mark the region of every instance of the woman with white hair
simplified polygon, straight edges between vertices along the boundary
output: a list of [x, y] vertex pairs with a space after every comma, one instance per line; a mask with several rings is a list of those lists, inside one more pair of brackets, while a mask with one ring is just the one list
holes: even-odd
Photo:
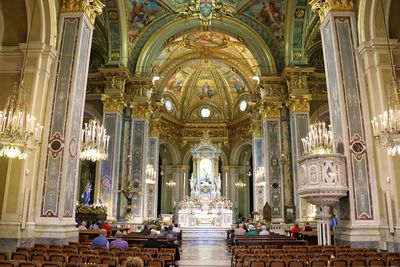
[[258, 232], [256, 230], [254, 225], [252, 224], [250, 224], [246, 227], [248, 228], [248, 233], [247, 231], [246, 235], [258, 235]]
[[268, 229], [266, 225], [262, 225], [261, 227], [261, 231], [260, 231], [259, 235], [270, 235], [269, 229]]

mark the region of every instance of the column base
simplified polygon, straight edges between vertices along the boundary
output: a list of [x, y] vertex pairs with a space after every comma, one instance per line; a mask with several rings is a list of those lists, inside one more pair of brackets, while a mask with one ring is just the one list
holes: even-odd
[[380, 234], [377, 228], [364, 227], [360, 226], [355, 229], [345, 228], [339, 228], [334, 231], [334, 239], [335, 245], [350, 245], [354, 248], [360, 247], [361, 248], [373, 248], [380, 249], [380, 243], [381, 239]]
[[65, 222], [57, 224], [53, 222], [48, 222], [48, 224], [40, 224], [28, 223], [22, 227], [21, 223], [0, 222], [0, 251], [15, 251], [16, 247], [33, 247], [35, 243], [42, 244], [67, 244], [70, 242], [79, 242], [79, 230], [75, 227], [75, 223], [71, 223]]

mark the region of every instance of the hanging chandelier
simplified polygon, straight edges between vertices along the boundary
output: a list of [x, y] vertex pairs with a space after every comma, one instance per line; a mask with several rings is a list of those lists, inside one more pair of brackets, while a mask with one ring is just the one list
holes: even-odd
[[106, 134], [106, 130], [98, 121], [94, 120], [90, 120], [89, 123], [85, 123], [85, 127], [81, 133], [81, 149], [80, 158], [83, 160], [89, 160], [93, 162], [98, 161], [106, 160], [108, 157], [108, 150], [109, 140], [110, 136]]
[[[387, 150], [389, 155], [393, 156], [400, 155], [400, 100], [399, 96], [400, 88], [397, 78], [394, 66], [394, 62], [392, 53], [390, 49], [389, 39], [389, 35], [386, 23], [386, 21], [384, 21], [385, 32], [391, 67], [392, 79], [389, 83], [387, 97], [387, 109], [381, 114], [371, 120], [373, 130], [373, 134], [376, 140]], [[381, 6], [383, 14], [383, 18], [386, 18], [382, 0], [381, 2]]]
[[316, 155], [317, 154], [330, 154], [334, 151], [332, 150], [333, 140], [333, 133], [330, 124], [327, 129], [325, 122], [317, 122], [311, 125], [310, 124], [310, 129], [308, 135], [304, 138], [300, 139], [302, 140], [304, 154]]
[[[22, 67], [20, 81], [14, 85], [12, 92], [3, 111], [0, 111], [0, 156], [3, 157], [25, 159], [29, 151], [37, 149], [40, 143], [43, 127], [36, 123], [36, 118], [27, 112], [27, 105], [26, 94], [23, 82], [24, 82], [25, 69], [27, 60], [27, 56], [29, 49], [29, 42], [32, 26], [30, 26], [29, 32], [27, 37], [25, 54]], [[36, 2], [34, 0], [32, 11], [31, 21], [30, 25], [32, 25], [33, 18], [35, 10]]]

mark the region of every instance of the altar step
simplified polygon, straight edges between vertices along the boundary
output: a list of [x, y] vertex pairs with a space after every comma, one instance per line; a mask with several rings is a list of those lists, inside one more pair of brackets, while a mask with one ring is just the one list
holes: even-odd
[[205, 241], [210, 240], [225, 240], [227, 236], [227, 232], [225, 231], [229, 228], [224, 227], [208, 226], [193, 226], [189, 227], [181, 227], [182, 233], [182, 241], [197, 240]]

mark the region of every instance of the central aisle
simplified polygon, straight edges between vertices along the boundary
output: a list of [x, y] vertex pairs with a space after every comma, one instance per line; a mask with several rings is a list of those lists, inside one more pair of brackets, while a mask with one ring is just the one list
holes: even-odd
[[184, 241], [182, 245], [180, 267], [203, 266], [222, 266], [226, 267], [230, 266], [231, 255], [228, 251], [227, 246], [225, 241]]

